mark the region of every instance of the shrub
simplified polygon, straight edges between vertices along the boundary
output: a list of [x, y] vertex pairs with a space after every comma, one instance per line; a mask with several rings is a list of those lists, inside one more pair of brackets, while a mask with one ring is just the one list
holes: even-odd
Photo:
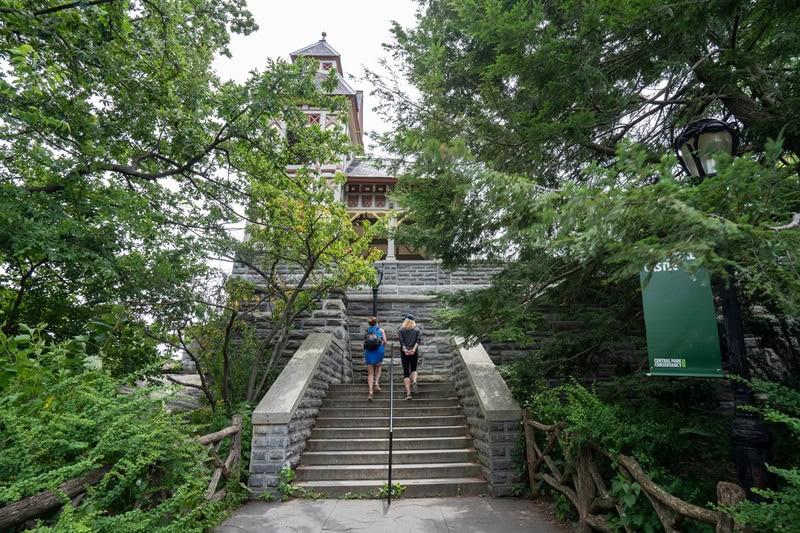
[[0, 335], [0, 373], [3, 377], [0, 401], [0, 459], [0, 505], [8, 504], [49, 489], [101, 466], [107, 466], [111, 469], [96, 486], [90, 488], [77, 507], [66, 506], [59, 515], [44, 522], [42, 526], [64, 531], [199, 531], [221, 521], [227, 502], [205, 502], [204, 495], [210, 473], [202, 464], [207, 451], [192, 438], [192, 428], [179, 416], [164, 409], [166, 398], [154, 399], [149, 389], [135, 389], [127, 394], [120, 394], [120, 384], [83, 352], [80, 339], [52, 345], [45, 341], [42, 328], [25, 328], [25, 333], [11, 338]]
[[[754, 531], [772, 532], [777, 531], [800, 531], [800, 468], [793, 466], [784, 469], [770, 464], [767, 469], [778, 477], [779, 485], [778, 490], [764, 490], [754, 489], [755, 493], [759, 494], [766, 500], [761, 502], [746, 501], [733, 508], [721, 509], [734, 517], [735, 521]], [[765, 399], [759, 407], [752, 409], [759, 411], [767, 422], [782, 425], [788, 428], [794, 440], [796, 451], [800, 442], [800, 393], [779, 384], [755, 380], [751, 384], [754, 391], [762, 393]]]

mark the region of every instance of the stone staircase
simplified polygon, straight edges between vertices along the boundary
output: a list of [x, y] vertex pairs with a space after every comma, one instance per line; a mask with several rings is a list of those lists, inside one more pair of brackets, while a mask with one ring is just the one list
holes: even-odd
[[[410, 402], [405, 399], [405, 391], [402, 385], [402, 373], [395, 372], [392, 471], [392, 481], [406, 487], [402, 497], [442, 497], [485, 494], [487, 490], [463, 410], [452, 384], [435, 376], [420, 376], [419, 391]], [[387, 364], [382, 378], [383, 390], [376, 393], [374, 401], [367, 402], [367, 383], [333, 385], [329, 389], [297, 467], [295, 485], [336, 498], [349, 494], [356, 495], [375, 493], [388, 482], [389, 414], [389, 370]]]

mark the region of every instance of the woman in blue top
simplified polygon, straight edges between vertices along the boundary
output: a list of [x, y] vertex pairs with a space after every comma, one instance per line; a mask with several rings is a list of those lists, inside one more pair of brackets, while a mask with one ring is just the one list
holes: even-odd
[[370, 317], [368, 321], [369, 326], [366, 333], [374, 332], [379, 336], [381, 343], [376, 349], [365, 349], [365, 358], [368, 376], [369, 390], [368, 401], [373, 401], [373, 386], [376, 391], [381, 391], [379, 383], [381, 372], [381, 368], [384, 357], [385, 347], [387, 343], [385, 331], [377, 325], [378, 321], [376, 317]]

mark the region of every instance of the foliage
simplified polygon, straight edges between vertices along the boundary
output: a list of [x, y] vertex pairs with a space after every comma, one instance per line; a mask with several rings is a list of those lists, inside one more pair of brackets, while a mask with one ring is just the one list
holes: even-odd
[[[566, 422], [562, 435], [566, 445], [592, 444], [609, 451], [612, 455], [623, 454], [633, 458], [642, 466], [653, 481], [675, 496], [701, 506], [716, 499], [716, 481], [733, 477], [727, 433], [728, 421], [717, 413], [704, 417], [700, 405], [698, 412], [682, 412], [681, 406], [664, 405], [663, 394], [656, 392], [650, 398], [633, 388], [623, 401], [616, 397], [616, 390], [627, 391], [626, 384], [597, 385], [591, 392], [575, 382], [545, 390], [528, 399], [532, 418], [544, 423]], [[625, 513], [621, 523], [628, 523], [638, 531], [659, 523], [652, 507], [631, 479], [620, 475], [612, 463], [597, 462], [606, 480], [612, 476], [612, 490], [619, 498]], [[671, 387], [675, 391], [696, 388], [695, 380], [682, 380]], [[564, 458], [557, 458], [563, 468]], [[703, 396], [698, 389], [694, 396]], [[648, 390], [640, 385], [640, 392]], [[602, 397], [612, 398], [610, 402]]]
[[[236, 259], [251, 269], [257, 276], [258, 294], [254, 303], [239, 310], [242, 315], [258, 310], [271, 317], [271, 327], [265, 338], [261, 339], [250, 368], [246, 401], [256, 402], [265, 391], [264, 383], [269, 372], [277, 364], [289, 338], [289, 333], [295, 320], [334, 290], [342, 290], [371, 281], [375, 275], [372, 264], [380, 252], [369, 248], [373, 233], [367, 229], [360, 237], [355, 231], [343, 203], [335, 198], [333, 189], [327, 179], [301, 167], [291, 176], [256, 184], [251, 189], [251, 202], [248, 208], [249, 238], [236, 248]], [[335, 156], [337, 144], [329, 142], [324, 157], [331, 159]], [[339, 175], [335, 182], [340, 184], [343, 176]]]
[[0, 34], [0, 101], [6, 112], [0, 124], [0, 273], [0, 310], [5, 316], [5, 332], [13, 333], [18, 324], [47, 322], [60, 338], [70, 338], [92, 318], [109, 311], [110, 304], [123, 304], [131, 325], [161, 315], [193, 279], [207, 270], [194, 228], [211, 227], [219, 214], [210, 209], [210, 200], [223, 200], [224, 183], [213, 179], [214, 153], [226, 139], [219, 128], [233, 126], [233, 114], [217, 110], [219, 83], [209, 66], [216, 54], [226, 52], [229, 29], [246, 33], [256, 29], [251, 17], [235, 0], [216, 1], [212, 10], [206, 0], [66, 3], [37, 0], [29, 2], [6, 2]]
[[[732, 509], [722, 509], [732, 515], [735, 521], [754, 531], [791, 531], [800, 529], [800, 469], [796, 466], [781, 468], [769, 464], [768, 469], [780, 479], [780, 486], [777, 491], [753, 489], [766, 499], [762, 502], [746, 501]], [[752, 386], [753, 390], [766, 395], [764, 402], [757, 409], [766, 421], [784, 425], [791, 431], [795, 448], [800, 440], [800, 393], [777, 384], [754, 379]]]
[[[218, 304], [222, 310], [205, 325], [191, 328], [188, 332], [194, 345], [189, 345], [181, 338], [181, 343], [219, 385], [222, 399], [228, 405], [239, 402], [257, 403], [273, 379], [297, 318], [310, 311], [331, 292], [370, 282], [376, 275], [371, 265], [380, 252], [369, 247], [373, 232], [369, 227], [359, 236], [351, 224], [344, 205], [336, 199], [330, 183], [310, 169], [299, 168], [291, 174], [273, 173], [269, 180], [252, 178], [250, 204], [247, 210], [248, 238], [222, 251], [226, 256], [246, 266], [254, 275], [254, 281], [228, 280]], [[318, 157], [332, 158], [337, 150], [344, 150], [340, 139], [327, 136], [313, 146]], [[256, 165], [250, 171], [254, 177], [260, 168]]]
[[285, 501], [292, 497], [296, 497], [310, 499], [314, 500], [324, 498], [326, 494], [317, 492], [312, 489], [308, 489], [291, 484], [297, 478], [295, 473], [289, 466], [285, 466], [278, 472], [279, 480], [277, 488], [281, 501]]
[[555, 501], [554, 510], [554, 514], [558, 519], [573, 522], [578, 518], [576, 510], [571, 504], [567, 497], [560, 493], [552, 490], [551, 495]]
[[618, 472], [618, 477], [613, 479], [609, 495], [617, 499], [625, 510], [621, 516], [610, 518], [609, 525], [613, 528], [631, 528], [636, 531], [642, 531], [648, 533], [659, 531], [662, 527], [661, 523], [656, 514], [652, 512], [652, 507], [643, 493], [639, 484]]
[[165, 399], [154, 399], [150, 389], [135, 389], [126, 394], [119, 393], [120, 383], [98, 368], [80, 341], [47, 342], [42, 329], [19, 325], [24, 333], [14, 337], [0, 336], [0, 358], [4, 376], [0, 398], [0, 443], [4, 451], [0, 459], [0, 502], [7, 504], [55, 487], [98, 467], [109, 466], [110, 470], [96, 486], [90, 488], [76, 509], [67, 504], [64, 512], [45, 524], [58, 530], [125, 531], [201, 531], [220, 521], [229, 502], [206, 503], [203, 498], [211, 474], [203, 464], [206, 451], [191, 437], [191, 429], [178, 414], [169, 413], [164, 407]]
[[[401, 498], [403, 494], [407, 487], [403, 486], [399, 482], [395, 482], [391, 484], [391, 494], [392, 498]], [[377, 498], [381, 499], [384, 498], [388, 498], [390, 488], [388, 482], [378, 490], [377, 494]]]
[[[369, 491], [362, 493], [354, 493], [348, 492], [343, 495], [341, 499], [346, 500], [377, 499], [383, 499], [388, 498], [389, 492], [389, 485], [387, 482], [379, 489], [375, 491]], [[401, 498], [403, 493], [408, 488], [397, 482], [394, 483], [392, 483], [391, 489], [392, 498]]]
[[[257, 253], [256, 246], [285, 246], [275, 254], [329, 269], [350, 244], [350, 237], [332, 228], [343, 223], [341, 214], [324, 207], [332, 194], [313, 166], [346, 152], [346, 137], [339, 128], [307, 127], [307, 117], [297, 102], [325, 109], [340, 117], [349, 113], [344, 98], [330, 96], [336, 75], [317, 80], [318, 62], [301, 58], [293, 63], [269, 60], [244, 83], [220, 82], [210, 65], [217, 54], [225, 54], [230, 32], [250, 33], [256, 26], [240, 0], [169, 0], [54, 4], [39, 0], [4, 6], [0, 31], [0, 100], [7, 112], [0, 123], [0, 308], [5, 333], [14, 334], [19, 323], [47, 323], [59, 340], [82, 333], [83, 326], [111, 312], [120, 315], [117, 337], [125, 330], [124, 346], [118, 339], [104, 350], [118, 374], [151, 362], [156, 341], [181, 349], [190, 325], [211, 318], [222, 309], [242, 312], [217, 288], [226, 284], [220, 273], [209, 267], [209, 259], [232, 261]], [[275, 228], [272, 237], [241, 244], [228, 229], [245, 224]], [[292, 313], [312, 299], [316, 282], [305, 292], [280, 287]], [[286, 165], [308, 160], [310, 167], [287, 174]], [[339, 282], [355, 276], [345, 257]], [[211, 405], [217, 404], [208, 381], [201, 385]], [[227, 375], [222, 390], [229, 409], [237, 402], [230, 400]], [[326, 251], [324, 239], [341, 238]], [[257, 396], [256, 385], [248, 382], [250, 398]], [[131, 349], [133, 357], [125, 360], [118, 355]], [[259, 380], [270, 370], [260, 366]]]
[[383, 108], [396, 127], [384, 140], [401, 154], [424, 153], [428, 146], [448, 153], [450, 145], [463, 146], [480, 161], [500, 172], [530, 176], [545, 187], [566, 181], [582, 181], [581, 170], [588, 161], [610, 162], [620, 141], [627, 138], [648, 147], [649, 159], [656, 161], [671, 147], [673, 130], [704, 115], [723, 115], [742, 123], [746, 143], [760, 153], [768, 138], [777, 138], [785, 127], [788, 153], [799, 154], [797, 122], [800, 110], [796, 97], [799, 38], [795, 30], [800, 16], [790, 2], [738, 1], [675, 6], [662, 0], [646, 0], [628, 5], [600, 0], [587, 1], [561, 0], [546, 2], [476, 0], [421, 0], [416, 27], [406, 28], [394, 24], [394, 41], [386, 46], [401, 73], [420, 94], [414, 103], [386, 83], [386, 77], [372, 76], [383, 99]]
[[[384, 146], [404, 163], [394, 200], [407, 208], [399, 237], [453, 267], [474, 258], [515, 260], [488, 290], [457, 297], [443, 319], [472, 339], [533, 340], [542, 306], [609, 306], [609, 313], [596, 313], [582, 342], [562, 346], [574, 369], [591, 365], [590, 338], [609, 340], [620, 337], [640, 317], [637, 277], [642, 266], [693, 256], [719, 280], [727, 283], [726, 267], [734, 269], [746, 304], [763, 306], [781, 320], [800, 311], [797, 265], [798, 228], [784, 228], [800, 210], [797, 173], [800, 150], [798, 91], [798, 12], [785, 2], [738, 1], [675, 6], [662, 0], [631, 3], [556, 1], [427, 0], [420, 3], [416, 28], [394, 27], [394, 42], [387, 45], [397, 68], [419, 94], [412, 98], [377, 74], [369, 76], [381, 96], [384, 115], [393, 122], [394, 130], [383, 137]], [[707, 115], [727, 119], [741, 130], [742, 148], [735, 161], [722, 158], [718, 175], [699, 183], [678, 177], [676, 159], [669, 156], [676, 133], [686, 124]], [[560, 377], [572, 371], [541, 353], [542, 369]], [[796, 354], [786, 351], [793, 373], [798, 365]], [[603, 290], [617, 298], [602, 298]]]

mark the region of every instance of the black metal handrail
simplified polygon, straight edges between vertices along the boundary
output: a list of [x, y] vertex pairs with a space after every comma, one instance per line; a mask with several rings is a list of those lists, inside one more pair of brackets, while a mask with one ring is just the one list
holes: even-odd
[[393, 394], [394, 390], [393, 371], [394, 366], [393, 362], [394, 350], [394, 344], [390, 344], [390, 380], [389, 385], [390, 395], [389, 418], [389, 430], [388, 453], [388, 463], [387, 506], [391, 506], [392, 488], [392, 460], [393, 438]]

